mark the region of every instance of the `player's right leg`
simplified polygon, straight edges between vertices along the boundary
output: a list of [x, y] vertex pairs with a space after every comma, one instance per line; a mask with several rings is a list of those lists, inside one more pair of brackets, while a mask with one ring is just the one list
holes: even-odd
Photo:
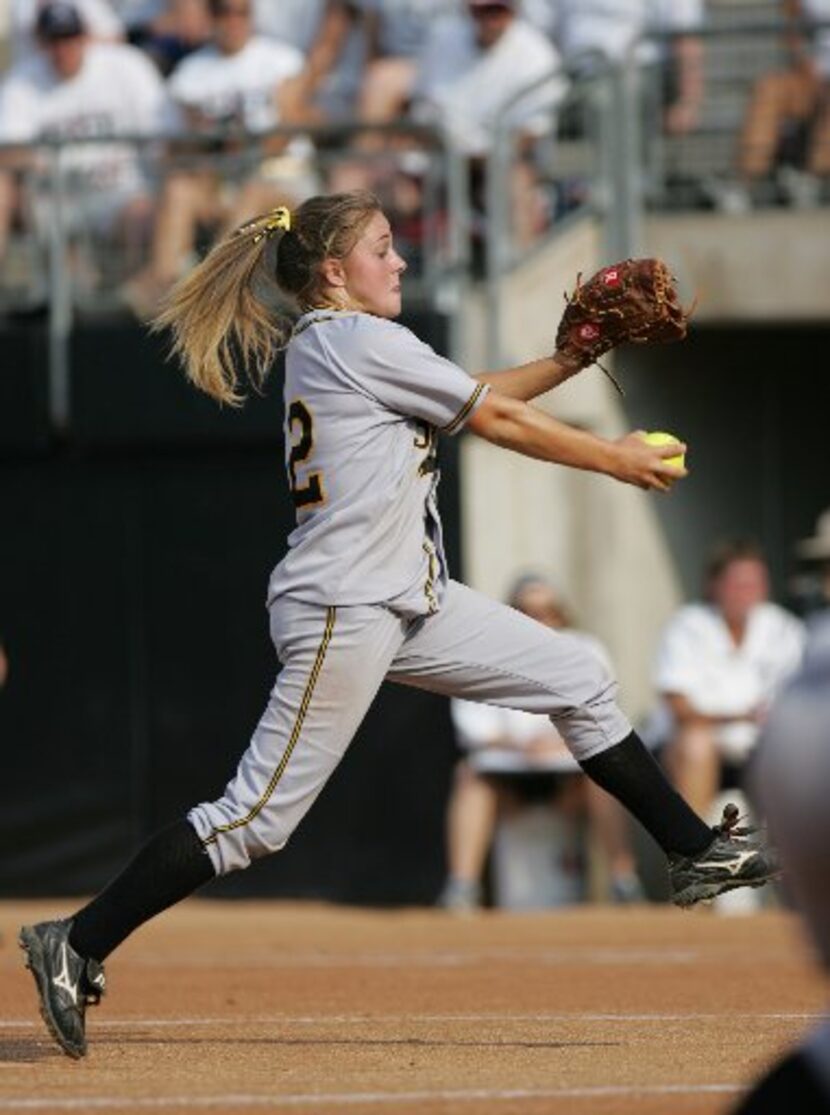
[[107, 888], [71, 918], [24, 927], [19, 938], [37, 985], [42, 1016], [61, 1048], [73, 1058], [86, 1053], [85, 1016], [87, 1004], [98, 1001], [104, 990], [103, 960], [135, 929], [216, 876], [246, 867], [252, 860], [283, 847], [339, 762], [374, 697], [404, 637], [406, 624], [386, 609], [371, 607], [327, 608], [285, 600], [272, 611], [272, 634], [283, 668], [252, 739], [222, 797], [198, 807], [154, 836]]
[[549, 715], [585, 774], [624, 805], [668, 855], [672, 900], [683, 907], [739, 886], [760, 886], [778, 873], [775, 858], [764, 848], [726, 826], [712, 831], [671, 785], [618, 706], [616, 682], [601, 661], [574, 636], [551, 629], [458, 583], [450, 582], [440, 610], [413, 629], [395, 659], [389, 680], [465, 699]]

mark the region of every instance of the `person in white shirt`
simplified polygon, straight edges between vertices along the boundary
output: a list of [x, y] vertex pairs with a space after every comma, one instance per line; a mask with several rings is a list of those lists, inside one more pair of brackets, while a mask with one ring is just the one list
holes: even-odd
[[769, 600], [769, 574], [761, 551], [752, 542], [734, 541], [719, 547], [711, 558], [706, 577], [706, 600], [682, 607], [667, 623], [657, 649], [654, 670], [654, 685], [661, 698], [655, 734], [667, 740], [666, 763], [678, 789], [704, 817], [708, 815], [720, 789], [724, 767], [739, 771], [755, 746], [769, 705], [778, 690], [800, 665], [804, 644], [804, 626], [799, 619]]
[[252, 0], [211, 0], [212, 42], [184, 59], [168, 79], [168, 87], [178, 114], [177, 128], [183, 133], [203, 132], [210, 137], [211, 151], [203, 147], [193, 163], [172, 170], [163, 184], [149, 266], [131, 280], [121, 293], [139, 317], [150, 316], [162, 295], [190, 263], [198, 229], [202, 226], [218, 226], [220, 231], [243, 222], [254, 214], [280, 204], [294, 205], [315, 190], [311, 143], [302, 136], [287, 140], [266, 134], [280, 123], [291, 122], [281, 99], [282, 87], [303, 69], [303, 54], [290, 44], [254, 34]]
[[[644, 898], [630, 842], [627, 819], [616, 800], [585, 778], [549, 718], [545, 716], [456, 698], [451, 701], [451, 715], [463, 757], [457, 766], [447, 810], [448, 876], [438, 904], [460, 913], [480, 906], [482, 895], [481, 880], [499, 817], [514, 811], [526, 801], [542, 798], [569, 818], [586, 814], [607, 864], [610, 896], [616, 902], [630, 902]], [[613, 669], [607, 652], [597, 638], [573, 628], [561, 597], [548, 580], [539, 574], [527, 574], [516, 580], [507, 599], [512, 607], [554, 630], [563, 630], [609, 669]]]
[[[538, 194], [533, 152], [535, 141], [554, 132], [556, 111], [569, 84], [561, 72], [560, 56], [545, 35], [518, 15], [519, 0], [467, 0], [466, 11], [461, 17], [439, 21], [431, 31], [421, 56], [413, 97], [412, 114], [418, 121], [442, 123], [456, 144], [472, 161], [474, 186], [480, 188], [485, 159], [490, 150], [497, 121], [504, 118], [517, 140], [518, 156], [512, 169], [512, 202], [514, 235], [519, 246], [529, 246], [537, 236], [545, 220], [544, 203]], [[504, 116], [503, 112], [516, 95], [535, 82], [542, 82], [531, 94], [515, 102]]]
[[466, 16], [438, 23], [425, 44], [416, 81], [414, 110], [419, 119], [441, 119], [460, 148], [469, 156], [484, 156], [490, 151], [494, 125], [507, 103], [525, 87], [548, 76], [550, 80], [510, 110], [509, 121], [529, 137], [540, 137], [552, 131], [555, 107], [563, 98], [568, 82], [556, 73], [561, 61], [555, 47], [536, 29], [518, 16], [516, 0], [468, 0]]
[[[148, 224], [152, 208], [151, 187], [139, 151], [126, 143], [83, 143], [84, 138], [156, 135], [165, 127], [169, 103], [162, 81], [152, 64], [136, 48], [123, 44], [90, 42], [79, 9], [68, 3], [50, 3], [40, 10], [36, 27], [39, 50], [14, 66], [0, 87], [0, 143], [21, 145], [16, 154], [6, 153], [5, 170], [0, 179], [0, 256], [4, 251], [16, 208], [32, 208], [36, 232], [45, 229], [54, 203], [53, 185], [47, 160], [30, 146], [41, 140], [72, 140], [62, 158], [64, 200], [63, 221], [70, 234], [84, 228], [130, 239], [137, 226]], [[24, 179], [23, 196], [18, 197], [18, 176]]]

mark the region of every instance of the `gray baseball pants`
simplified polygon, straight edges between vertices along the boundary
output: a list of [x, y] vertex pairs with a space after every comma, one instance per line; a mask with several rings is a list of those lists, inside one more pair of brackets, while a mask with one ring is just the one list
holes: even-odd
[[616, 704], [616, 682], [586, 646], [458, 583], [450, 581], [438, 613], [411, 621], [377, 605], [325, 607], [282, 597], [271, 609], [271, 633], [282, 668], [264, 713], [232, 779], [219, 800], [198, 805], [187, 815], [207, 849], [217, 874], [226, 874], [283, 847], [334, 771], [385, 679], [447, 695], [549, 715], [576, 759], [584, 761], [623, 740], [632, 728]]

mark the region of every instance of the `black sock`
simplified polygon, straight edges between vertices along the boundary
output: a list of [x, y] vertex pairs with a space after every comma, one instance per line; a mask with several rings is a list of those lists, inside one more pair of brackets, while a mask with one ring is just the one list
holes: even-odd
[[68, 943], [83, 957], [103, 961], [130, 933], [152, 917], [190, 894], [215, 876], [213, 865], [193, 826], [183, 818], [167, 826], [150, 839], [123, 871], [92, 901], [74, 915]]
[[713, 841], [713, 832], [669, 783], [662, 770], [634, 731], [616, 745], [580, 763], [581, 767], [591, 779], [622, 803], [653, 837], [664, 851], [690, 855], [698, 854]]

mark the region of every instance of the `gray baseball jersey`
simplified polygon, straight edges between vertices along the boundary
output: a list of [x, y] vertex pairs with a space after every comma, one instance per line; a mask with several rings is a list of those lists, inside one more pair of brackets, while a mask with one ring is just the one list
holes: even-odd
[[413, 616], [437, 610], [447, 577], [437, 503], [436, 430], [456, 434], [489, 390], [396, 323], [364, 313], [318, 311], [301, 317], [287, 350], [285, 376], [286, 464], [298, 522], [288, 541], [289, 550], [270, 578], [268, 605], [282, 595], [324, 605], [384, 604], [400, 614]]
[[271, 634], [282, 668], [264, 713], [234, 777], [218, 800], [198, 805], [188, 814], [219, 875], [248, 866], [251, 860], [283, 847], [339, 762], [384, 679], [440, 693], [549, 715], [577, 759], [586, 759], [620, 742], [632, 729], [616, 703], [616, 685], [606, 665], [578, 639], [556, 631], [447, 578], [436, 499], [435, 431], [457, 432], [484, 397], [487, 389], [395, 323], [365, 314], [318, 311], [301, 318], [287, 352], [285, 392], [287, 436], [286, 463], [298, 521], [287, 554], [272, 575], [269, 592]]

